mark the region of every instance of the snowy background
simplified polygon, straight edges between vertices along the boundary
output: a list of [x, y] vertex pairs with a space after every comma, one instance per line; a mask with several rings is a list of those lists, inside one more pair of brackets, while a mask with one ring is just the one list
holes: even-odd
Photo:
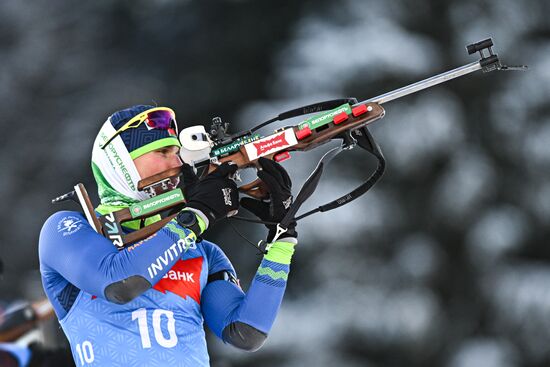
[[[380, 183], [366, 196], [334, 212], [312, 216], [299, 224], [300, 241], [282, 309], [265, 347], [254, 354], [239, 352], [209, 336], [212, 366], [401, 366], [492, 367], [546, 366], [550, 364], [550, 108], [550, 2], [544, 0], [346, 1], [198, 1], [154, 0], [74, 2], [68, 0], [40, 1], [0, 1], [0, 108], [2, 112], [0, 141], [2, 176], [0, 187], [1, 207], [0, 255], [4, 263], [0, 292], [4, 304], [20, 299], [43, 298], [38, 271], [37, 238], [42, 223], [54, 210], [76, 207], [51, 205], [49, 201], [81, 181], [95, 195], [89, 161], [92, 141], [105, 118], [115, 110], [134, 104], [151, 103], [171, 106], [177, 111], [180, 127], [208, 123], [215, 115], [231, 122], [233, 131], [244, 130], [289, 108], [325, 99], [353, 96], [362, 100], [470, 62], [464, 45], [492, 36], [503, 63], [529, 65], [529, 72], [474, 74], [385, 105], [386, 117], [369, 128], [384, 151], [389, 169]], [[334, 161], [308, 208], [314, 207], [360, 184], [375, 166], [373, 159], [356, 150], [342, 154]], [[260, 258], [227, 226], [220, 225], [209, 237], [223, 246], [235, 265], [245, 288], [254, 273]], [[311, 153], [296, 154], [285, 164], [298, 188], [327, 146]], [[255, 241], [265, 236], [264, 229], [238, 223], [238, 228]], [[63, 344], [62, 337], [49, 335], [48, 344]]]

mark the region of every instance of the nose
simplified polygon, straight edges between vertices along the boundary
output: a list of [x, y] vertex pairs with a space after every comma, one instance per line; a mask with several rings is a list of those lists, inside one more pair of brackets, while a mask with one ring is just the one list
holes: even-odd
[[179, 154], [177, 153], [175, 153], [172, 158], [171, 161], [171, 167], [173, 168], [177, 167], [181, 167], [183, 164], [183, 162]]

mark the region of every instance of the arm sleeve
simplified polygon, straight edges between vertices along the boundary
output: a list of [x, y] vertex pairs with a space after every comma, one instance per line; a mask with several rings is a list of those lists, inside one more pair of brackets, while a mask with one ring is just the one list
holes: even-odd
[[236, 284], [220, 280], [208, 283], [203, 291], [201, 304], [206, 323], [213, 332], [225, 342], [229, 343], [241, 349], [252, 351], [259, 349], [263, 344], [273, 324], [281, 304], [286, 287], [290, 266], [290, 259], [294, 250], [294, 243], [276, 242], [269, 251], [274, 254], [281, 250], [287, 253], [287, 257], [265, 255], [246, 294]]
[[[191, 241], [195, 241], [195, 234], [172, 221], [150, 237], [120, 251], [107, 239], [93, 230], [82, 214], [71, 212], [58, 212], [50, 217], [43, 226], [39, 241], [39, 253], [42, 271], [53, 271], [81, 290], [116, 303], [125, 303], [136, 297], [158, 282], [180, 257]], [[67, 222], [72, 226], [68, 231]]]

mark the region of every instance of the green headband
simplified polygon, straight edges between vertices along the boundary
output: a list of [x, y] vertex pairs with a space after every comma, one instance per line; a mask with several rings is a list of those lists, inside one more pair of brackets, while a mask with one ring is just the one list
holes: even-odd
[[171, 146], [176, 146], [181, 147], [179, 140], [175, 137], [169, 137], [157, 140], [156, 140], [143, 146], [136, 149], [130, 152], [130, 157], [133, 159], [139, 158], [138, 157], [147, 153], [164, 147]]

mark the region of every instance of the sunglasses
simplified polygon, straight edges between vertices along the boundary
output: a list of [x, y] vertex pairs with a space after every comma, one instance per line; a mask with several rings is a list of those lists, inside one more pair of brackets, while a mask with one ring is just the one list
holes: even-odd
[[103, 149], [116, 137], [123, 132], [131, 128], [137, 128], [144, 122], [150, 129], [173, 130], [176, 136], [178, 131], [175, 117], [175, 113], [172, 109], [165, 107], [157, 107], [145, 111], [135, 116], [121, 127], [108, 139], [99, 147]]

